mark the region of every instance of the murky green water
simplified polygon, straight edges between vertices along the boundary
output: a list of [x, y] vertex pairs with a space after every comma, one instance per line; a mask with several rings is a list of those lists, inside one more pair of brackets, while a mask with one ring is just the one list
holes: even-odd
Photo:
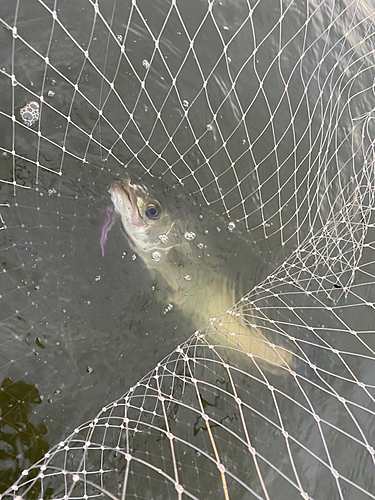
[[[121, 41], [126, 37], [127, 59], [119, 64], [120, 49], [88, 2], [57, 2], [58, 19], [81, 46], [89, 48], [89, 61], [58, 24], [51, 35], [51, 15], [37, 2], [13, 2], [4, 7], [0, 17], [12, 26], [17, 6], [17, 26], [37, 53], [1, 27], [0, 42], [5, 49], [0, 80], [2, 113], [18, 115], [26, 103], [42, 92], [45, 99], [40, 120], [42, 138], [0, 115], [2, 156], [0, 166], [0, 180], [17, 182], [28, 190], [0, 182], [0, 204], [4, 229], [1, 233], [0, 373], [3, 386], [12, 382], [12, 398], [19, 398], [19, 419], [4, 410], [10, 395], [0, 396], [3, 419], [13, 430], [1, 438], [6, 445], [2, 481], [7, 484], [27, 465], [79, 424], [94, 417], [104, 404], [120, 396], [193, 332], [195, 323], [176, 308], [164, 315], [165, 305], [156, 300], [155, 284], [143, 262], [130, 249], [119, 222], [111, 231], [103, 259], [99, 242], [112, 180], [127, 172], [147, 183], [161, 175], [169, 185], [180, 181], [197, 202], [209, 206], [196, 237], [223, 258], [227, 271], [234, 279], [242, 265], [244, 293], [271, 273], [309, 233], [310, 228], [319, 230], [332, 209], [345, 203], [338, 193], [344, 183], [350, 193], [352, 178], [367, 154], [361, 150], [346, 171], [338, 170], [351, 157], [352, 143], [361, 139], [361, 128], [350, 131], [353, 140], [340, 149], [338, 160], [332, 153], [331, 166], [320, 179], [317, 153], [326, 139], [312, 143], [306, 128], [321, 89], [316, 81], [326, 81], [326, 96], [335, 96], [335, 74], [341, 75], [348, 64], [343, 54], [353, 39], [337, 46], [332, 40], [352, 25], [347, 18], [337, 22], [328, 37], [315, 22], [306, 31], [296, 29], [306, 15], [303, 5], [285, 3], [286, 16], [282, 30], [275, 29], [280, 13], [261, 2], [251, 21], [246, 21], [247, 3], [214, 3], [214, 24], [203, 2], [181, 3], [179, 8], [183, 21], [173, 12], [167, 20], [157, 52], [152, 37], [161, 30], [170, 6], [168, 2], [154, 2], [146, 8], [150, 32], [128, 2], [100, 4], [101, 12]], [[345, 119], [350, 111], [323, 100], [330, 114], [343, 112], [334, 147], [346, 136]], [[35, 451], [20, 460], [8, 437], [17, 433], [21, 446]], [[359, 99], [353, 99], [351, 112], [359, 116], [369, 105], [367, 92]], [[272, 32], [266, 43], [260, 44], [253, 62], [240, 70], [254, 49], [254, 32], [259, 40]], [[295, 63], [311, 43], [302, 78], [295, 69]], [[284, 46], [290, 38], [288, 56], [277, 57], [281, 37]], [[371, 75], [363, 73], [360, 88], [372, 87]], [[235, 221], [241, 236], [227, 232], [228, 221]], [[53, 65], [45, 70], [39, 54], [47, 54]], [[18, 85], [11, 89], [8, 74], [16, 73]], [[192, 204], [190, 217], [196, 222], [200, 211]], [[326, 66], [317, 70], [317, 63], [327, 51]], [[303, 98], [308, 75], [312, 78], [307, 99]], [[360, 63], [345, 72], [348, 83]], [[309, 130], [313, 136], [321, 122], [317, 118]], [[242, 114], [252, 106], [252, 112], [243, 125]], [[290, 87], [291, 102], [283, 93], [287, 83]], [[189, 37], [194, 36], [194, 53], [189, 51]], [[146, 79], [144, 92], [140, 92], [139, 77]], [[219, 56], [235, 35], [227, 50], [227, 59]], [[23, 437], [25, 433], [35, 443], [30, 447]], [[110, 81], [115, 81], [117, 93], [110, 91]], [[65, 117], [70, 116], [78, 128], [70, 126]], [[288, 128], [293, 113], [296, 129]], [[13, 164], [12, 149], [20, 155]], [[103, 118], [98, 120], [97, 109], [103, 109]], [[315, 116], [322, 117], [325, 111], [317, 109]], [[51, 170], [37, 168], [36, 161]], [[173, 76], [178, 74], [178, 84], [173, 85]], [[259, 82], [264, 81], [263, 92], [259, 92]], [[209, 213], [223, 215], [212, 220]], [[328, 5], [327, 16], [335, 10]]]

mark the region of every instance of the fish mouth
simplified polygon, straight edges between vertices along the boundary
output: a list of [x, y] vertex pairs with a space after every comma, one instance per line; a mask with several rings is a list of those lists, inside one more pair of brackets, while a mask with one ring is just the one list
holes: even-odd
[[139, 212], [137, 201], [138, 196], [145, 193], [145, 189], [143, 186], [132, 184], [130, 180], [124, 179], [113, 181], [109, 189], [109, 192], [116, 210], [123, 216], [131, 222], [131, 224], [137, 227], [141, 227], [145, 225], [145, 223]]

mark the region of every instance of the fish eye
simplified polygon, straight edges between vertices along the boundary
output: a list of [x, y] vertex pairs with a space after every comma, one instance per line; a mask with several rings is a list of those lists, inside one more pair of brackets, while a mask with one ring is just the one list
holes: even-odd
[[150, 219], [154, 220], [159, 218], [160, 214], [161, 211], [159, 207], [154, 204], [149, 204], [146, 210], [146, 216]]

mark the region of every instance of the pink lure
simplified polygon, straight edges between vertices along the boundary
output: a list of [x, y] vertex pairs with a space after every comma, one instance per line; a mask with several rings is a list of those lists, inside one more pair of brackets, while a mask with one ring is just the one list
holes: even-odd
[[115, 209], [113, 205], [111, 205], [106, 208], [106, 215], [104, 223], [102, 227], [102, 229], [100, 241], [100, 245], [102, 252], [103, 258], [104, 256], [104, 250], [105, 244], [107, 240], [107, 236], [109, 231], [113, 225], [115, 220]]

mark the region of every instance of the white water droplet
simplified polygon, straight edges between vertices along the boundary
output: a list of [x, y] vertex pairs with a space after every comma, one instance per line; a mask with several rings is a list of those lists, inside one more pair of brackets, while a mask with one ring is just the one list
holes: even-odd
[[193, 278], [189, 275], [187, 273], [184, 277], [185, 282], [186, 281], [189, 281]]
[[159, 262], [161, 258], [161, 254], [159, 252], [155, 251], [156, 252], [153, 252], [151, 256], [153, 261], [158, 262]]
[[31, 126], [38, 121], [39, 117], [39, 106], [38, 102], [34, 101], [31, 101], [26, 104], [20, 111], [20, 115], [24, 122], [27, 126]]
[[185, 108], [188, 108], [189, 104], [190, 103], [186, 100], [182, 100], [184, 101], [182, 103]]
[[55, 91], [51, 90], [49, 90], [47, 94], [49, 98], [50, 97], [54, 97], [55, 95]]
[[150, 66], [150, 64], [146, 59], [142, 61], [142, 64], [145, 69], [148, 69]]
[[169, 303], [168, 304], [163, 311], [163, 313], [164, 315], [171, 311], [173, 308], [173, 304]]
[[134, 253], [131, 258], [132, 258], [133, 261], [135, 261], [137, 257]]
[[236, 227], [235, 223], [233, 222], [229, 222], [228, 226], [228, 230], [229, 232], [233, 232]]
[[185, 232], [185, 235], [184, 236], [186, 240], [190, 241], [194, 240], [195, 236], [196, 236], [194, 232]]
[[165, 244], [167, 242], [168, 238], [168, 236], [164, 234], [160, 235], [159, 234], [159, 239], [162, 244]]

